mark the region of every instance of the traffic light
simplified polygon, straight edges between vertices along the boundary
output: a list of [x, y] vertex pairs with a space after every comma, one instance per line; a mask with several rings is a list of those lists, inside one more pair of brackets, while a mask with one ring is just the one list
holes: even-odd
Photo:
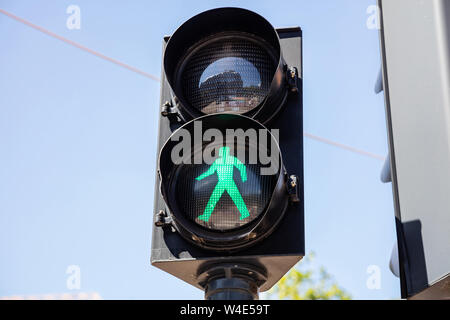
[[389, 149], [389, 153], [382, 172], [382, 182], [392, 182], [397, 235], [397, 240], [391, 260], [392, 270], [400, 276], [402, 298], [415, 299], [450, 299], [450, 217], [449, 213], [450, 203], [450, 119], [449, 115], [450, 105], [449, 75], [450, 57], [449, 45], [450, 25], [450, 2], [446, 0], [427, 1], [413, 0], [404, 0], [392, 1], [379, 0], [382, 73], [376, 92], [384, 91]]
[[297, 27], [276, 30], [261, 16], [248, 10], [236, 8], [220, 8], [203, 12], [190, 19], [162, 42], [164, 51], [159, 124], [158, 164], [155, 193], [155, 215], [153, 232], [151, 264], [205, 291], [208, 299], [226, 298], [226, 292], [234, 291], [241, 298], [255, 298], [259, 289], [263, 291], [273, 286], [304, 254], [303, 179], [303, 160], [301, 30]]

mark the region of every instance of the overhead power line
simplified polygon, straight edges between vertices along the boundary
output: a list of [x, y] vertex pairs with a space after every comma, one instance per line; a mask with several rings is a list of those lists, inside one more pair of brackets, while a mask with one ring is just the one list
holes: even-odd
[[369, 157], [380, 160], [385, 160], [385, 157], [372, 153], [362, 150], [337, 142], [321, 137], [305, 132], [304, 131], [304, 136], [321, 142], [330, 145], [352, 152]]
[[160, 81], [158, 77], [143, 71], [139, 69], [107, 56], [103, 54], [86, 47], [78, 43], [66, 38], [52, 32], [15, 15], [0, 8], [0, 12], [7, 16], [17, 21], [37, 30], [52, 37], [84, 51], [94, 55], [105, 60], [115, 64], [146, 77], [158, 82]]

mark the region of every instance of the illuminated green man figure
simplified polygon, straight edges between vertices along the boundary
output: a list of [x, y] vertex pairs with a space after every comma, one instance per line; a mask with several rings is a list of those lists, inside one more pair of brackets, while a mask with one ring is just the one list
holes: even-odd
[[217, 158], [206, 172], [195, 179], [199, 181], [215, 173], [216, 171], [218, 178], [218, 182], [211, 195], [203, 214], [198, 217], [199, 220], [208, 221], [216, 205], [225, 191], [228, 193], [241, 214], [240, 220], [246, 219], [250, 215], [243, 199], [234, 181], [233, 172], [234, 166], [239, 170], [243, 183], [247, 180], [246, 168], [244, 164], [234, 156], [229, 155], [229, 147], [221, 147], [219, 150], [219, 158]]

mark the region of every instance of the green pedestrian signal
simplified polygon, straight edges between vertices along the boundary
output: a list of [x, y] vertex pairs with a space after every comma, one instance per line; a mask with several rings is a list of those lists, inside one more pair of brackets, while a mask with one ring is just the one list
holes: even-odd
[[225, 191], [227, 192], [238, 209], [241, 215], [239, 220], [242, 220], [250, 216], [249, 212], [240, 192], [234, 181], [233, 175], [233, 171], [235, 167], [239, 170], [242, 182], [247, 182], [247, 177], [246, 166], [237, 158], [229, 154], [229, 147], [221, 147], [219, 150], [219, 158], [215, 160], [208, 170], [204, 173], [196, 178], [197, 182], [205, 178], [216, 173], [218, 178], [218, 182], [213, 191], [210, 197], [203, 214], [198, 217], [198, 219], [203, 221], [208, 222], [218, 202]]

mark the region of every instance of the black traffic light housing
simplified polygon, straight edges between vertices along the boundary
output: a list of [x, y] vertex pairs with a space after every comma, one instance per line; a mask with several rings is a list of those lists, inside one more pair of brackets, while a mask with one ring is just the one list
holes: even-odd
[[[159, 122], [158, 152], [160, 156], [155, 191], [151, 262], [155, 266], [201, 289], [205, 289], [210, 278], [223, 276], [224, 274], [250, 277], [261, 291], [268, 290], [293, 266], [304, 256], [303, 149], [302, 86], [302, 36], [301, 29], [297, 27], [291, 28], [273, 29], [265, 19], [247, 10], [234, 8], [222, 8], [209, 11], [193, 18], [174, 33], [173, 38], [165, 37], [163, 43], [163, 50], [165, 57], [161, 79], [161, 100], [162, 110], [158, 112]], [[237, 29], [266, 37], [279, 52], [274, 55], [277, 61], [274, 79], [271, 82], [268, 96], [259, 107], [242, 114], [253, 122], [259, 121], [254, 125], [279, 130], [279, 147], [282, 158], [280, 171], [285, 170], [287, 174], [279, 174], [278, 185], [288, 200], [275, 202], [272, 212], [272, 227], [256, 235], [256, 240], [247, 245], [245, 241], [221, 246], [220, 240], [205, 246], [194, 238], [200, 235], [192, 231], [192, 224], [180, 222], [173, 207], [177, 194], [163, 182], [171, 177], [171, 165], [166, 153], [161, 151], [167, 146], [170, 136], [182, 126], [189, 126], [189, 121], [202, 117], [217, 121], [217, 115], [206, 115], [198, 110], [194, 110], [179, 88], [175, 76], [183, 64], [183, 53], [190, 50], [195, 42], [205, 36], [211, 41], [217, 31], [231, 31]], [[230, 119], [240, 116], [229, 114], [221, 114]], [[275, 218], [277, 210], [279, 219]]]

